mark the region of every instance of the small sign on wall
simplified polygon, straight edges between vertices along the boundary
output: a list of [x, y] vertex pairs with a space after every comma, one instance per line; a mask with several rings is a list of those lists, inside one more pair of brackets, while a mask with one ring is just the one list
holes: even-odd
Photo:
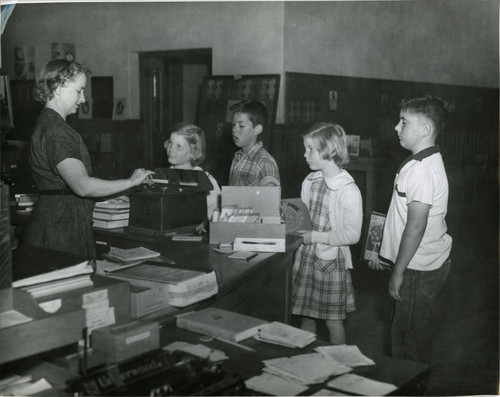
[[125, 120], [126, 118], [126, 102], [127, 102], [126, 98], [115, 98], [114, 101], [113, 114], [112, 119], [115, 120]]
[[81, 104], [78, 109], [78, 115], [79, 119], [91, 119], [92, 117], [92, 98], [86, 98], [86, 99], [85, 103]]

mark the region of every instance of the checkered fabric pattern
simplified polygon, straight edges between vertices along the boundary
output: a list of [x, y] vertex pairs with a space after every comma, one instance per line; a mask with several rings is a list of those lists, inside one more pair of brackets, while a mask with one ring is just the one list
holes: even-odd
[[[339, 249], [339, 257], [333, 260], [321, 260], [315, 256], [315, 244], [302, 245], [297, 249], [293, 270], [292, 299], [292, 313], [298, 315], [320, 319], [337, 320], [345, 319], [347, 313], [355, 310], [354, 294], [350, 272], [345, 269], [345, 261], [343, 255]], [[331, 229], [329, 217], [329, 190], [323, 178], [319, 178], [312, 183], [309, 207], [314, 230], [324, 232]]]

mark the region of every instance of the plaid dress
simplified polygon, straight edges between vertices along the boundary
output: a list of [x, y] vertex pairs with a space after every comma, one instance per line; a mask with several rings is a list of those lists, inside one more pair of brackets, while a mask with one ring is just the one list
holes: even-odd
[[[296, 315], [328, 320], [342, 320], [346, 318], [346, 314], [355, 310], [354, 293], [351, 278], [350, 271], [345, 268], [345, 260], [340, 249], [338, 258], [331, 260], [321, 260], [315, 254], [316, 243], [306, 245], [302, 244], [297, 250], [293, 269], [292, 296], [292, 313]], [[330, 190], [326, 184], [324, 178], [318, 178], [313, 183], [311, 189], [311, 196], [309, 204], [309, 210], [314, 230], [324, 232], [331, 230], [329, 215], [329, 198]]]

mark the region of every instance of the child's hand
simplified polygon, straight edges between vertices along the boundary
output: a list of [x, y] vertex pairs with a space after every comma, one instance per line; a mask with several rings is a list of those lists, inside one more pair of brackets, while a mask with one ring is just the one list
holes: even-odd
[[381, 271], [385, 270], [389, 270], [391, 268], [386, 264], [385, 266], [383, 265], [381, 260], [377, 258], [376, 259], [370, 260], [368, 263], [368, 267], [373, 270]]
[[312, 244], [312, 231], [308, 230], [298, 230], [297, 233], [301, 235], [303, 238], [303, 244], [309, 245], [307, 244]]

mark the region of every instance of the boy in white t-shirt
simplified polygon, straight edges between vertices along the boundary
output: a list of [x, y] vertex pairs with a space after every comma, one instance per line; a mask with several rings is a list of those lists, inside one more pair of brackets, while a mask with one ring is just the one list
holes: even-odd
[[[427, 363], [431, 362], [434, 318], [433, 314], [437, 296], [449, 273], [452, 239], [447, 233], [446, 217], [448, 201], [448, 180], [439, 147], [435, 145], [437, 136], [445, 127], [448, 111], [446, 103], [440, 98], [428, 96], [402, 102], [399, 122], [396, 127], [401, 146], [411, 151], [412, 155], [402, 163], [396, 175], [393, 193], [385, 224], [379, 260], [392, 265], [392, 272], [389, 284], [389, 293], [396, 301], [391, 332], [391, 343], [392, 355], [397, 358]], [[370, 268], [379, 270], [383, 268], [378, 262], [369, 262]]]

